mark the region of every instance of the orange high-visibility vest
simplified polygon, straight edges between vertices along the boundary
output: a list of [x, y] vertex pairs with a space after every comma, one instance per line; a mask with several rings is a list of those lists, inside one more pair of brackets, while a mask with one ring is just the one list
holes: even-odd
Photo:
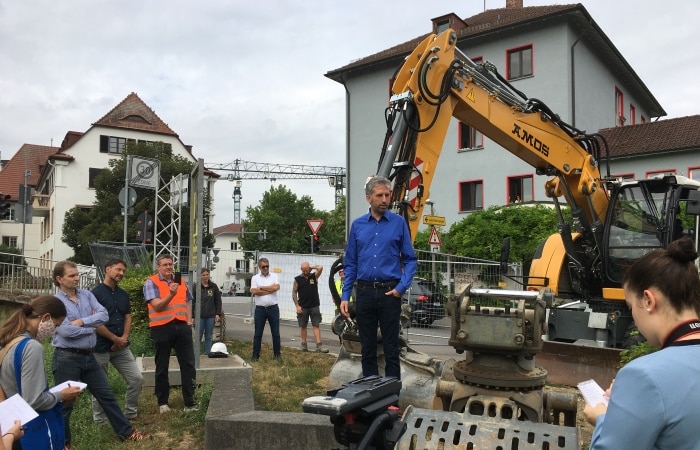
[[[149, 327], [154, 327], [164, 325], [174, 320], [187, 321], [187, 289], [184, 283], [179, 285], [178, 289], [175, 296], [164, 310], [160, 311], [156, 311], [152, 306], [150, 300], [148, 303]], [[170, 294], [170, 289], [166, 280], [161, 280], [157, 273], [149, 278], [159, 289], [161, 300]]]

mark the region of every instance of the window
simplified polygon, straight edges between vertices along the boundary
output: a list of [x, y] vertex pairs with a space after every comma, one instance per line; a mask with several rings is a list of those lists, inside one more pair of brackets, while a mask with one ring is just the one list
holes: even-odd
[[477, 181], [459, 182], [459, 211], [464, 212], [483, 209], [483, 181], [479, 180]]
[[2, 239], [2, 244], [9, 247], [18, 248], [17, 245], [18, 240], [17, 236], [3, 236]]
[[668, 169], [664, 170], [650, 171], [646, 172], [646, 178], [650, 178], [658, 176], [671, 175], [675, 175], [677, 170], [673, 169]]
[[444, 20], [446, 21], [438, 22], [436, 25], [436, 34], [439, 34], [443, 32], [449, 28], [450, 27], [450, 23], [449, 20]]
[[468, 126], [461, 122], [459, 122], [458, 137], [458, 150], [462, 151], [465, 150], [480, 148], [483, 148], [484, 144], [484, 138], [482, 133], [472, 127]]
[[630, 125], [635, 125], [636, 123], [636, 107], [635, 109], [634, 105], [630, 104], [630, 112], [629, 117], [630, 121]]
[[236, 272], [240, 273], [244, 273], [249, 272], [249, 265], [250, 261], [248, 260], [237, 260], [235, 261], [236, 265]]
[[117, 137], [101, 135], [100, 138], [100, 152], [103, 153], [119, 154], [123, 153], [127, 142], [134, 140], [121, 137]]
[[688, 172], [688, 177], [694, 180], [699, 181], [700, 181], [700, 167], [689, 167]]
[[626, 173], [624, 174], [616, 174], [612, 175], [614, 178], [620, 181], [634, 180], [634, 173]]
[[615, 126], [623, 126], [625, 122], [624, 111], [624, 96], [621, 90], [616, 87], [615, 90], [615, 117], [616, 123], [615, 121]]
[[239, 243], [237, 242], [231, 242], [230, 245], [230, 250], [234, 250], [234, 251], [239, 249]]
[[508, 197], [507, 203], [516, 203], [532, 201], [534, 198], [534, 191], [533, 176], [531, 175], [508, 177], [507, 181]]
[[532, 76], [533, 74], [533, 50], [532, 45], [522, 47], [507, 51], [507, 69], [508, 79], [510, 80]]
[[101, 174], [103, 170], [106, 170], [101, 168], [89, 168], [89, 181], [88, 179], [89, 184], [89, 188], [95, 188], [94, 182], [96, 177]]

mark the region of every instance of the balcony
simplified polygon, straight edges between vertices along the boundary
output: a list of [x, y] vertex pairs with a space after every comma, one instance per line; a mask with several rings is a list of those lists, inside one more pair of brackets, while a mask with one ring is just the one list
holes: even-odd
[[32, 209], [33, 207], [33, 216], [40, 217], [46, 217], [49, 215], [51, 207], [50, 200], [50, 195], [38, 194], [33, 195]]

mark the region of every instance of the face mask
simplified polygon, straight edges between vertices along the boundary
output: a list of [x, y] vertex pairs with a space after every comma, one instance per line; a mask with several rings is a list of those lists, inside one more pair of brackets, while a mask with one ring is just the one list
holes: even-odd
[[51, 337], [55, 334], [56, 329], [55, 324], [51, 318], [46, 321], [40, 322], [37, 333], [36, 338], [38, 340], [42, 340]]

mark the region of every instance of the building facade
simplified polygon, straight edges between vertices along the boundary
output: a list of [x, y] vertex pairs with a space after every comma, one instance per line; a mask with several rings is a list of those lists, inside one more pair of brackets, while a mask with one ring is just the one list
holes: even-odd
[[[191, 162], [197, 162], [191, 147], [184, 144], [176, 133], [135, 93], [131, 93], [127, 97], [84, 132], [68, 131], [59, 148], [51, 147], [44, 154], [44, 164], [38, 164], [38, 173], [32, 175], [32, 185], [36, 188], [33, 197], [32, 250], [45, 267], [51, 267], [54, 261], [65, 260], [73, 255], [73, 249], [61, 240], [65, 214], [74, 207], [90, 210], [95, 201], [94, 179], [103, 170], [109, 167], [110, 161], [122, 157], [127, 142], [162, 142], [172, 150], [172, 154], [180, 156]], [[214, 203], [213, 188], [217, 175], [210, 172], [205, 175], [205, 186], [211, 195], [212, 212]], [[15, 179], [17, 170], [9, 162], [3, 170], [3, 180], [10, 169]], [[3, 231], [6, 225], [0, 222]], [[213, 216], [208, 222], [213, 224]], [[123, 220], [119, 216], [114, 220]]]
[[[540, 99], [565, 122], [578, 129], [589, 131], [637, 125], [636, 130], [666, 114], [653, 95], [581, 4], [522, 7], [522, 1], [508, 1], [506, 7], [487, 11], [465, 19], [449, 14], [433, 19], [430, 32], [438, 33], [450, 27], [457, 32], [457, 48], [475, 62], [490, 61], [508, 82], [528, 97]], [[430, 190], [431, 207], [435, 214], [445, 217], [448, 226], [466, 217], [470, 212], [518, 201], [547, 201], [543, 187], [548, 177], [536, 175], [534, 168], [470, 127], [453, 119], [446, 135]], [[424, 34], [413, 40], [358, 60], [346, 66], [329, 72], [325, 75], [343, 85], [346, 91], [348, 191], [348, 218], [354, 218], [367, 211], [363, 188], [368, 175], [375, 173], [386, 131], [384, 112], [389, 103], [391, 80], [405, 58], [428, 34]], [[644, 173], [664, 169], [664, 163], [645, 158]], [[625, 172], [629, 160], [618, 158], [615, 171]]]

